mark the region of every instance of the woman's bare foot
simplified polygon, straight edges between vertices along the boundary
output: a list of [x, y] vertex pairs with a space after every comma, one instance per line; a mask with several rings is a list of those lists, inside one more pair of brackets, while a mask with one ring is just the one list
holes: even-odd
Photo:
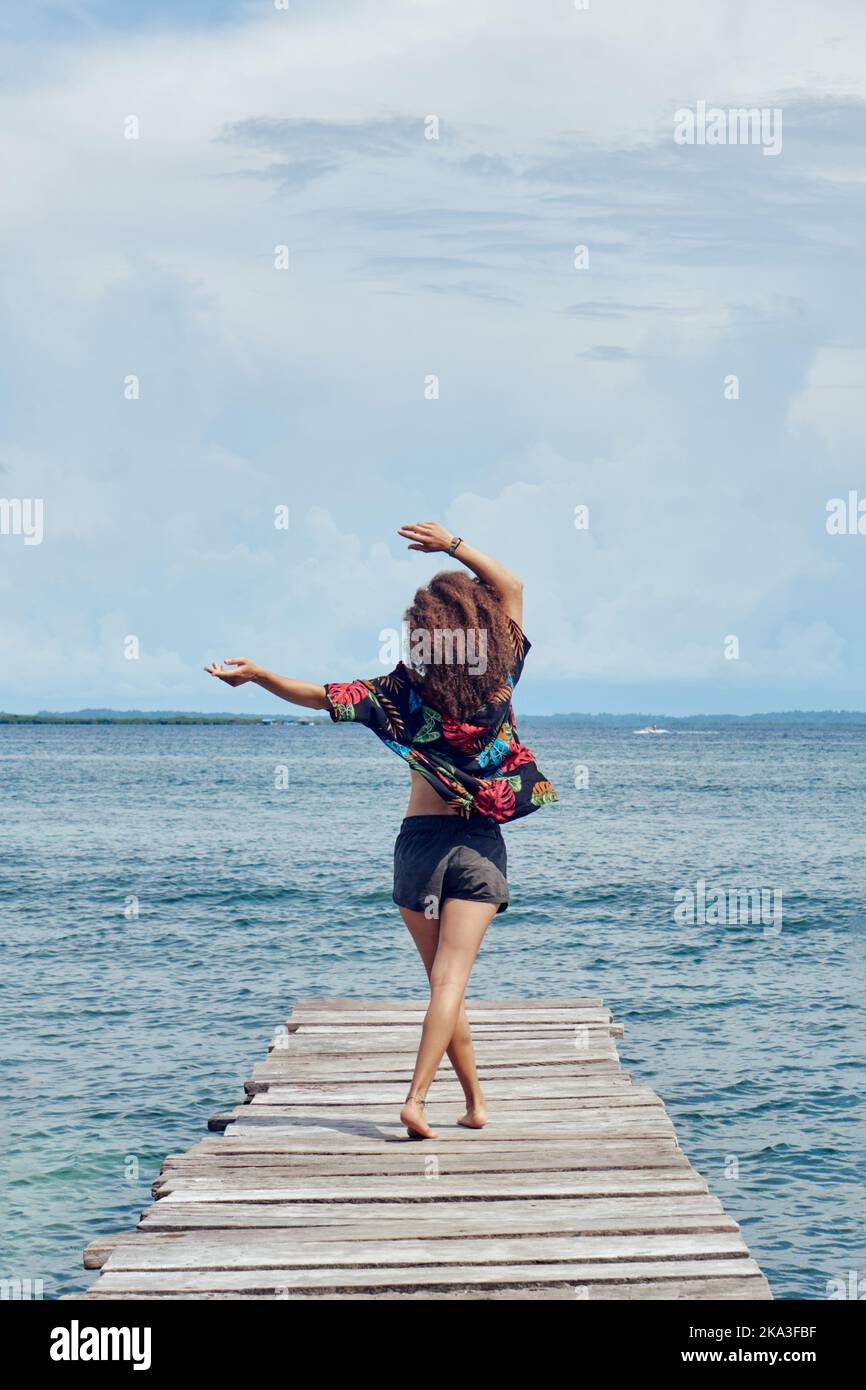
[[436, 1139], [438, 1137], [429, 1126], [424, 1116], [424, 1099], [409, 1095], [400, 1113], [400, 1120], [406, 1127], [410, 1138]]
[[468, 1107], [464, 1115], [459, 1118], [457, 1123], [466, 1127], [478, 1129], [485, 1127], [487, 1118], [485, 1098], [480, 1094], [468, 1102]]

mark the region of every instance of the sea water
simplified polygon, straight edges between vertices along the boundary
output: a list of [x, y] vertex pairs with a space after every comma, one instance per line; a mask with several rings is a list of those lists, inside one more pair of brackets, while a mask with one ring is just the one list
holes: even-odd
[[[203, 1138], [208, 1117], [243, 1100], [242, 1084], [298, 998], [319, 995], [423, 997], [422, 965], [390, 899], [391, 849], [408, 798], [405, 766], [363, 728], [320, 726], [0, 726], [3, 1132], [0, 1159], [5, 1210], [0, 1279], [39, 1280], [46, 1299], [85, 1288], [95, 1276], [81, 1267], [82, 1246], [97, 1235], [134, 1228], [164, 1156]], [[470, 998], [600, 995], [626, 1029], [618, 1045], [624, 1068], [663, 1098], [686, 1153], [736, 1220], [778, 1298], [820, 1299], [866, 1293], [862, 1184], [864, 1140], [864, 888], [866, 732], [862, 727], [726, 726], [638, 738], [629, 731], [524, 718], [520, 730], [561, 798], [505, 830], [513, 902], [490, 926], [470, 983]], [[761, 891], [781, 915], [750, 910]]]

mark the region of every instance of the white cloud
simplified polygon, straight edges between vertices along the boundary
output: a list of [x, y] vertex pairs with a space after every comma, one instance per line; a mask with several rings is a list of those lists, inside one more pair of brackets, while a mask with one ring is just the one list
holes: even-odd
[[[827, 444], [838, 444], [846, 439], [862, 441], [866, 424], [866, 351], [860, 348], [823, 345], [816, 349], [801, 389], [790, 400], [786, 423], [792, 427], [810, 426]], [[838, 459], [832, 454], [825, 456], [828, 469], [837, 467]]]

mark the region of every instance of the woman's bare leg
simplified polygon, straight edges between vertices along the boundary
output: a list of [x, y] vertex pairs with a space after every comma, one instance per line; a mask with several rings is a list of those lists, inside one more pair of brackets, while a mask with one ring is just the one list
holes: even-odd
[[[447, 1054], [463, 1090], [467, 1104], [467, 1112], [460, 1122], [475, 1127], [481, 1127], [484, 1119], [484, 1098], [478, 1078], [473, 1044], [464, 999], [462, 999], [456, 1027], [447, 1049]], [[429, 918], [423, 913], [400, 908], [401, 915], [418, 949], [429, 981], [439, 942], [440, 924], [439, 918]], [[470, 1115], [476, 1117], [473, 1124]]]
[[497, 909], [495, 904], [479, 903], [458, 899], [445, 899], [440, 913], [438, 943], [430, 974], [431, 1000], [426, 1014], [409, 1097], [401, 1113], [401, 1120], [414, 1135], [431, 1138], [435, 1137], [424, 1119], [422, 1102], [456, 1031], [468, 979], [486, 930]]

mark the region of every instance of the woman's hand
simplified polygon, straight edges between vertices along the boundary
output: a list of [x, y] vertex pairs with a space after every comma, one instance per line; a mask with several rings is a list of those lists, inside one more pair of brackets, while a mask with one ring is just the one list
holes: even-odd
[[207, 673], [220, 679], [230, 686], [238, 686], [254, 680], [262, 674], [262, 669], [246, 659], [240, 658], [226, 659], [222, 666], [214, 662], [204, 668]]
[[399, 529], [398, 534], [411, 541], [408, 549], [430, 553], [448, 550], [453, 538], [451, 533], [439, 523], [431, 522], [408, 524]]

